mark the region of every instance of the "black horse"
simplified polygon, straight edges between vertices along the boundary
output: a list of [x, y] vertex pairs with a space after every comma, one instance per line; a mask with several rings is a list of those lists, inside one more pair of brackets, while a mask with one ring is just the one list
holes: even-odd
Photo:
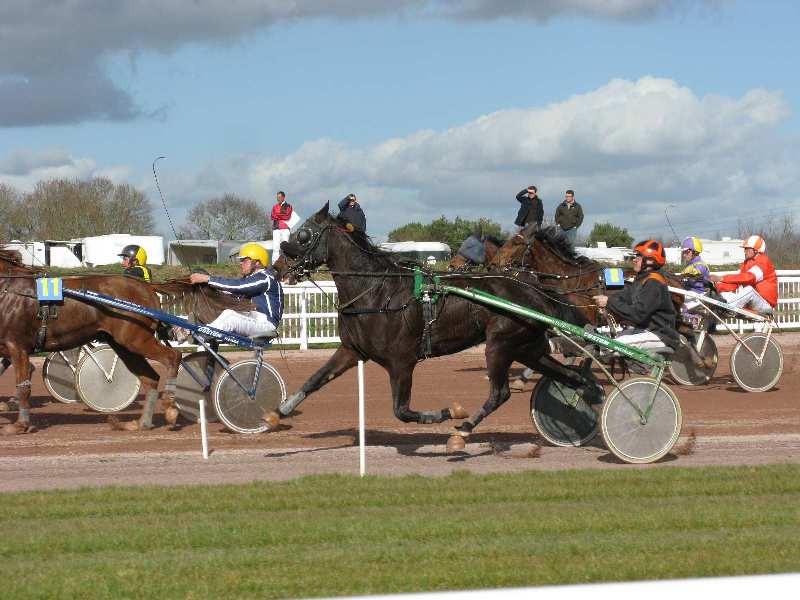
[[[509, 398], [508, 375], [511, 364], [517, 361], [580, 390], [589, 397], [598, 393], [597, 384], [584, 378], [577, 370], [566, 366], [551, 358], [544, 324], [478, 305], [455, 295], [441, 295], [427, 301], [414, 292], [414, 272], [412, 267], [397, 260], [396, 256], [376, 248], [365, 235], [330, 215], [327, 204], [311, 217], [280, 248], [296, 272], [311, 271], [324, 264], [331, 270], [339, 295], [339, 329], [341, 345], [330, 359], [279, 407], [279, 414], [265, 415], [265, 420], [275, 427], [279, 418], [289, 415], [306, 397], [363, 360], [373, 360], [385, 368], [390, 376], [395, 416], [404, 422], [435, 423], [467, 417], [466, 412], [457, 405], [430, 411], [414, 411], [409, 407], [413, 372], [416, 363], [428, 357], [452, 354], [485, 341], [490, 393], [484, 405], [457, 428], [463, 437]], [[452, 286], [476, 288], [571, 322], [586, 321], [569, 303], [555, 301], [537, 287], [535, 278], [523, 274], [518, 278], [502, 274], [460, 274], [438, 273], [439, 280]], [[435, 274], [427, 271], [426, 276], [431, 282]]]

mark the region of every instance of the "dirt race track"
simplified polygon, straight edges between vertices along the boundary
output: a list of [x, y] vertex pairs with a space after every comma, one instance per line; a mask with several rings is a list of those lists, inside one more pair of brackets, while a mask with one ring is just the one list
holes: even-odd
[[[357, 391], [355, 368], [305, 401], [298, 415], [284, 422], [279, 432], [255, 435], [232, 434], [216, 422], [209, 425], [210, 460], [202, 459], [199, 425], [187, 425], [174, 432], [167, 429], [159, 412], [154, 431], [131, 433], [110, 430], [106, 417], [79, 404], [65, 405], [50, 400], [40, 377], [42, 359], [35, 359], [37, 370], [33, 379], [33, 420], [39, 431], [28, 435], [0, 437], [0, 491], [66, 488], [95, 485], [237, 483], [266, 479], [288, 479], [312, 473], [359, 473]], [[683, 432], [672, 453], [654, 465], [638, 466], [622, 464], [605, 449], [600, 436], [585, 448], [559, 448], [548, 446], [536, 433], [529, 416], [530, 389], [513, 393], [511, 399], [481, 425], [462, 453], [447, 455], [444, 447], [453, 423], [425, 426], [400, 423], [393, 415], [388, 377], [382, 368], [370, 362], [366, 366], [367, 474], [407, 474], [440, 475], [461, 469], [480, 473], [534, 469], [591, 468], [661, 468], [668, 466], [799, 463], [800, 455], [800, 335], [780, 334], [779, 339], [784, 351], [784, 372], [777, 388], [761, 394], [740, 391], [729, 374], [730, 339], [719, 337], [720, 364], [710, 385], [696, 388], [673, 385], [683, 409]], [[478, 348], [452, 356], [424, 361], [415, 371], [412, 408], [440, 408], [456, 400], [472, 411], [484, 401], [488, 387], [482, 350]], [[303, 352], [270, 353], [269, 360], [284, 377], [290, 394], [332, 354], [332, 349]], [[0, 396], [13, 395], [13, 376], [10, 371], [0, 378]], [[139, 414], [138, 402], [119, 416], [130, 420]], [[0, 413], [0, 428], [17, 415]]]

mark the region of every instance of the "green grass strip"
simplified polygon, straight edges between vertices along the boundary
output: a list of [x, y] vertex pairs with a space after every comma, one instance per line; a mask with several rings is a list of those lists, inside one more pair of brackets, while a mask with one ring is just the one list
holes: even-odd
[[479, 476], [461, 472], [445, 478], [311, 477], [288, 482], [227, 486], [109, 488], [0, 495], [0, 552], [4, 573], [0, 598], [198, 598], [227, 597], [279, 598], [405, 592], [769, 573], [800, 571], [800, 465], [762, 467], [637, 469], [605, 471], [533, 472]]

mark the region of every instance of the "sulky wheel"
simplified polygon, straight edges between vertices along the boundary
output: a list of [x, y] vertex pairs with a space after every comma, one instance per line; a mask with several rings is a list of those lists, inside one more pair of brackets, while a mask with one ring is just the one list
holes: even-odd
[[769, 390], [776, 385], [782, 373], [783, 367], [783, 357], [781, 347], [774, 338], [763, 333], [755, 333], [743, 337], [739, 343], [733, 349], [730, 360], [730, 370], [737, 384], [743, 389], [753, 392], [761, 392]]
[[598, 429], [598, 416], [592, 408], [574, 389], [544, 376], [536, 385], [531, 396], [531, 417], [536, 428], [545, 439], [556, 446], [580, 446], [586, 444], [596, 436]]
[[[206, 417], [208, 421], [219, 421], [214, 405], [211, 401], [211, 391], [214, 379], [223, 369], [217, 361], [206, 352], [196, 352], [184, 357], [178, 369], [175, 403], [181, 415], [190, 422], [199, 422], [199, 399], [205, 399]], [[211, 377], [209, 377], [208, 370], [209, 365], [211, 369]]]
[[712, 337], [706, 334], [698, 354], [704, 359], [711, 358], [713, 363], [708, 367], [700, 367], [695, 365], [690, 353], [686, 346], [682, 346], [671, 356], [668, 370], [672, 378], [676, 383], [684, 385], [704, 385], [712, 378], [718, 363], [718, 353], [716, 345]]
[[248, 389], [252, 387], [257, 361], [256, 359], [245, 359], [230, 366], [230, 371], [222, 371], [213, 387], [213, 396], [217, 414], [222, 422], [231, 430], [242, 433], [259, 433], [267, 430], [269, 426], [263, 419], [266, 412], [275, 411], [286, 396], [285, 384], [277, 371], [266, 362], [262, 362], [260, 371], [257, 391], [253, 400], [236, 382], [230, 374], [234, 375], [239, 382]]
[[124, 409], [134, 401], [139, 393], [140, 381], [126, 366], [116, 353], [110, 346], [104, 344], [93, 348], [87, 348], [84, 354], [78, 363], [75, 382], [78, 396], [89, 407], [100, 412], [107, 413], [117, 412]]
[[69, 350], [53, 352], [46, 357], [42, 370], [42, 376], [46, 388], [53, 398], [63, 403], [75, 403], [79, 400], [76, 388], [76, 370], [82, 351], [80, 347]]
[[682, 425], [682, 415], [680, 405], [674, 392], [662, 383], [658, 385], [657, 381], [650, 377], [636, 377], [623, 382], [609, 394], [604, 404], [601, 419], [601, 425], [606, 445], [613, 454], [625, 462], [632, 463], [652, 463], [668, 453], [677, 441]]

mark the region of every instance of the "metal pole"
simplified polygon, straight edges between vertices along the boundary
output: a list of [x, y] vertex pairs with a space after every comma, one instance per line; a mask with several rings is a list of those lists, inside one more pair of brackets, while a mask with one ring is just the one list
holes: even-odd
[[206, 416], [205, 403], [205, 399], [201, 398], [199, 401], [200, 422], [201, 428], [202, 453], [205, 460], [208, 460], [207, 424]]
[[358, 360], [358, 405], [359, 419], [359, 450], [360, 472], [360, 476], [364, 478], [366, 465], [365, 462], [365, 410], [364, 377], [364, 361]]

